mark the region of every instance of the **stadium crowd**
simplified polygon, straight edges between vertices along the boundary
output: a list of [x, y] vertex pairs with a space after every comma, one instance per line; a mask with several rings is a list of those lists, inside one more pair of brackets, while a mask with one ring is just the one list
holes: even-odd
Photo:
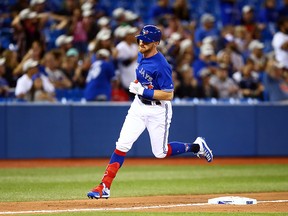
[[[258, 1], [259, 8], [247, 1], [227, 0], [213, 0], [218, 10], [195, 12], [195, 4], [202, 0], [149, 0], [140, 13], [132, 8], [117, 7], [116, 2], [122, 1], [74, 0], [8, 0], [0, 2], [0, 97], [2, 101], [12, 100], [23, 101], [57, 101], [65, 99], [69, 100], [102, 101], [129, 101], [134, 97], [128, 92], [129, 83], [135, 79], [135, 69], [137, 65], [138, 48], [135, 36], [145, 24], [156, 24], [162, 31], [162, 38], [159, 49], [166, 57], [172, 67], [175, 87], [175, 99], [188, 100], [192, 99], [207, 100], [213, 99], [224, 100], [237, 99], [235, 100], [282, 101], [288, 99], [288, 0], [268, 0]], [[140, 1], [136, 0], [129, 3], [141, 5]]]

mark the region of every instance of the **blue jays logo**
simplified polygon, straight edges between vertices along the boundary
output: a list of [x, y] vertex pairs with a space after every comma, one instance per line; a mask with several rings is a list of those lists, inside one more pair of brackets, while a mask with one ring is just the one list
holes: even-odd
[[144, 30], [144, 28], [142, 32], [144, 36], [145, 35], [150, 33], [149, 32], [148, 30]]

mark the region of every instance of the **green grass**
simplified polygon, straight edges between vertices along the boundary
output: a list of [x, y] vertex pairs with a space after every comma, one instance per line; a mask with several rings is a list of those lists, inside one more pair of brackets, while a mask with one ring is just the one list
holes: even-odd
[[[111, 192], [113, 197], [129, 197], [155, 195], [196, 194], [213, 194], [234, 193], [257, 192], [267, 192], [288, 191], [288, 165], [232, 165], [226, 166], [214, 165], [211, 166], [123, 166], [119, 172], [113, 185]], [[103, 174], [105, 167], [50, 168], [0, 169], [0, 202], [7, 201], [25, 201], [48, 200], [66, 200], [85, 199], [87, 191], [99, 183]]]

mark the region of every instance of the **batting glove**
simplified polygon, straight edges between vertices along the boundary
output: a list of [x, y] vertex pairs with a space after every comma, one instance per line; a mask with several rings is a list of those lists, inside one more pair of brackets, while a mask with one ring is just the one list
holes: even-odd
[[136, 82], [131, 82], [129, 88], [129, 92], [139, 95], [140, 95], [142, 96], [144, 91], [144, 87], [142, 86], [140, 82], [134, 83]]

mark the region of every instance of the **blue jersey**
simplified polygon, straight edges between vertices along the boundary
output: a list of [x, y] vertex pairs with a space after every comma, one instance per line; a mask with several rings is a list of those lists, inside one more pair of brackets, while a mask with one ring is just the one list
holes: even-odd
[[172, 71], [171, 67], [163, 55], [159, 52], [155, 55], [151, 57], [147, 58], [143, 58], [143, 53], [142, 55], [139, 51], [138, 56], [138, 66], [136, 69], [136, 74], [137, 80], [141, 83], [144, 88], [151, 88], [155, 90], [161, 90], [169, 92], [172, 92], [174, 89], [174, 85], [172, 79]]
[[105, 96], [105, 100], [109, 101], [110, 99], [111, 101], [111, 94], [112, 90], [111, 83], [112, 78], [115, 76], [115, 71], [112, 63], [101, 60], [96, 60], [91, 66], [86, 79], [86, 86], [84, 92], [84, 96], [86, 100], [91, 101], [95, 100], [98, 96]]

